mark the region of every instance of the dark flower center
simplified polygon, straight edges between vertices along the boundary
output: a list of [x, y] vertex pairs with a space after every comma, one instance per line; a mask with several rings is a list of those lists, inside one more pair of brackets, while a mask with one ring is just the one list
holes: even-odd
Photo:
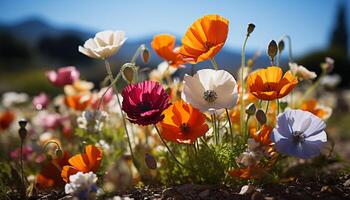
[[204, 100], [205, 100], [210, 103], [214, 102], [217, 98], [217, 93], [213, 90], [208, 90], [204, 92], [203, 96]]
[[216, 45], [212, 43], [207, 41], [206, 43], [205, 41], [205, 46], [207, 49], [208, 50], [212, 47]]
[[146, 102], [143, 102], [138, 104], [138, 108], [139, 108], [141, 112], [146, 112], [150, 110], [151, 110], [152, 107], [151, 107], [150, 103]]
[[305, 136], [303, 132], [299, 131], [295, 131], [292, 133], [293, 137], [293, 141], [296, 143], [303, 143], [305, 140]]
[[183, 133], [187, 133], [188, 132], [190, 128], [187, 123], [182, 123], [180, 127], [180, 128]]

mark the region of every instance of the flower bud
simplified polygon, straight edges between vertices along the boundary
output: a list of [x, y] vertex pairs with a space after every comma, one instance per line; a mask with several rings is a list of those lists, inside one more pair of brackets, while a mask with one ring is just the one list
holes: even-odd
[[148, 49], [146, 49], [148, 48], [144, 46], [142, 50], [141, 57], [143, 61], [145, 64], [148, 63], [150, 57], [150, 53]]
[[145, 155], [145, 162], [148, 168], [152, 169], [156, 169], [157, 167], [157, 163], [155, 159], [151, 154], [147, 153]]
[[123, 79], [129, 83], [132, 83], [134, 81], [136, 73], [135, 65], [131, 63], [125, 63], [122, 67], [122, 75]]
[[277, 54], [277, 48], [278, 50], [277, 43], [273, 40], [269, 43], [268, 48], [268, 54], [272, 61], [273, 61], [275, 57]]
[[256, 26], [252, 23], [250, 23], [249, 25], [248, 23], [247, 34], [248, 36], [254, 31], [255, 27]]
[[58, 147], [55, 151], [55, 155], [59, 158], [63, 156], [63, 151], [59, 148]]
[[262, 109], [258, 109], [255, 114], [255, 116], [257, 120], [261, 125], [266, 124], [267, 120], [266, 116], [263, 110]]
[[20, 119], [22, 120], [19, 120], [19, 123], [18, 121], [20, 128], [25, 128], [28, 122], [28, 121], [24, 119]]
[[250, 116], [250, 115], [254, 115], [256, 111], [256, 107], [254, 103], [250, 103], [246, 108], [245, 112]]
[[247, 62], [247, 66], [248, 68], [252, 68], [254, 64], [254, 60], [252, 59], [248, 59]]
[[280, 54], [284, 49], [285, 45], [285, 44], [283, 40], [280, 40], [278, 43], [278, 50]]

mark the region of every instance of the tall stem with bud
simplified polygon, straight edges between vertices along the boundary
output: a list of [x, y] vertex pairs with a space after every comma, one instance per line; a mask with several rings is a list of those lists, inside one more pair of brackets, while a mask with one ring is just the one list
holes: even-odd
[[244, 81], [244, 76], [245, 58], [245, 50], [248, 39], [250, 35], [254, 30], [255, 29], [255, 25], [251, 23], [251, 24], [248, 25], [247, 32], [245, 40], [243, 44], [241, 55], [241, 81], [240, 79], [241, 85], [240, 104], [240, 120], [241, 134], [244, 134], [244, 96], [244, 90], [245, 86]]

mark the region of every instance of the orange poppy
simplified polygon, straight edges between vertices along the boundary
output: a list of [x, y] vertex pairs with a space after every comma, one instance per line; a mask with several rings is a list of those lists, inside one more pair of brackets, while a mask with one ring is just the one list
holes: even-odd
[[188, 29], [185, 35], [182, 39], [182, 45], [180, 50], [180, 54], [188, 61], [194, 64], [205, 60], [213, 58], [221, 49], [224, 45], [227, 38], [229, 21], [226, 19], [218, 15], [207, 15], [195, 21]]
[[85, 153], [78, 154], [72, 157], [68, 160], [69, 165], [64, 166], [61, 172], [62, 179], [66, 182], [70, 181], [69, 180], [70, 175], [76, 174], [77, 172], [81, 172], [86, 173], [91, 171], [95, 173], [98, 169], [100, 165], [102, 158], [103, 154], [101, 149], [96, 147], [92, 145], [89, 145], [85, 147]]
[[84, 110], [90, 105], [92, 101], [92, 97], [89, 95], [75, 95], [73, 96], [66, 96], [65, 99], [65, 104], [69, 107], [75, 110], [80, 110], [80, 111]]
[[319, 105], [316, 99], [311, 99], [302, 103], [302, 106], [301, 104], [300, 109], [306, 111], [310, 112], [319, 117], [322, 119], [328, 119], [332, 112], [332, 109], [328, 107], [322, 106]]
[[59, 168], [63, 168], [62, 167], [69, 164], [68, 163], [69, 154], [65, 151], [61, 158], [57, 158], [46, 164], [38, 175], [37, 174], [36, 181], [37, 187], [43, 189], [47, 188], [63, 186], [65, 184], [61, 176], [61, 172]]
[[270, 140], [270, 136], [272, 132], [273, 129], [274, 128], [265, 124], [259, 129], [261, 130], [257, 131], [256, 132], [256, 128], [250, 129], [250, 134], [253, 139], [257, 142], [259, 142], [264, 145], [269, 145], [273, 142]]
[[283, 77], [282, 76], [283, 73], [281, 67], [272, 66], [265, 69], [261, 69], [254, 72], [249, 75], [247, 79], [247, 85], [249, 92], [259, 99], [264, 100], [273, 100], [281, 98], [285, 96], [297, 85], [298, 81], [296, 77], [289, 71], [285, 73]]
[[11, 123], [15, 120], [15, 116], [13, 112], [7, 111], [3, 112], [5, 113], [0, 113], [0, 130], [5, 130], [10, 127]]
[[179, 143], [190, 144], [194, 142], [197, 138], [202, 136], [208, 131], [209, 127], [205, 122], [206, 118], [204, 114], [197, 109], [192, 107], [191, 105], [179, 100], [173, 104], [166, 109], [163, 113], [165, 116], [163, 120], [160, 124], [162, 128], [162, 135], [164, 139]]
[[175, 36], [168, 34], [159, 34], [155, 36], [154, 36], [153, 40], [151, 43], [151, 45], [153, 49], [159, 56], [165, 60], [173, 67], [180, 67], [185, 63], [180, 53], [179, 52], [179, 47], [175, 48], [175, 44], [176, 40]]
[[228, 172], [231, 177], [237, 177], [243, 179], [258, 179], [262, 177], [265, 173], [265, 170], [262, 168], [258, 166], [251, 166], [253, 167], [240, 168], [231, 170]]

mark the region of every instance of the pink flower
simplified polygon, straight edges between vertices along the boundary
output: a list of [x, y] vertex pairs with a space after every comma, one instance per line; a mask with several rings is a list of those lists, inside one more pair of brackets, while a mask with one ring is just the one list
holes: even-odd
[[79, 79], [80, 75], [79, 71], [73, 66], [66, 66], [68, 67], [63, 67], [57, 70], [57, 72], [52, 70], [52, 71], [47, 72], [46, 75], [49, 81], [56, 86], [61, 87], [66, 85], [71, 84], [75, 81]]
[[[113, 99], [114, 93], [112, 88], [110, 88], [104, 87], [106, 88], [101, 88], [101, 89], [95, 97], [94, 97], [92, 105], [93, 108], [96, 109], [100, 103], [101, 97], [103, 96], [104, 92], [105, 94], [101, 103], [102, 108], [109, 103]], [[107, 89], [107, 93], [106, 91]]]
[[[24, 146], [23, 149], [23, 160], [28, 160], [29, 156], [33, 153], [33, 150], [31, 146]], [[13, 159], [17, 159], [17, 161], [20, 157], [20, 152], [21, 152], [19, 147], [14, 150], [15, 151], [10, 152], [10, 157]]]
[[170, 105], [168, 95], [161, 85], [157, 82], [151, 81], [145, 81], [140, 83], [135, 84], [131, 84], [125, 87], [122, 92], [123, 99], [122, 106], [123, 111], [127, 113], [128, 118], [130, 122], [135, 123], [141, 125], [146, 125], [155, 124], [162, 120], [165, 116], [161, 113]]
[[49, 103], [49, 99], [48, 95], [44, 93], [40, 93], [39, 95], [34, 97], [32, 102], [34, 106], [37, 110], [45, 109], [48, 105]]

